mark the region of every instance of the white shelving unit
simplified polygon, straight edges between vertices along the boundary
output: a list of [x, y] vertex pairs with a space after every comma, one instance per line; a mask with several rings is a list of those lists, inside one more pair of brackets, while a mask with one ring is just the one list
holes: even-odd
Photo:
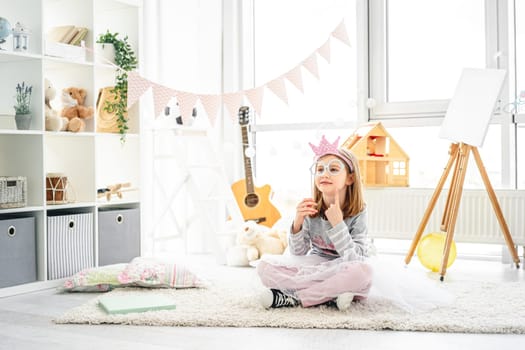
[[[13, 27], [18, 21], [31, 29], [28, 51], [22, 52], [12, 52], [12, 37], [8, 38], [0, 51], [0, 152], [0, 176], [23, 176], [27, 178], [27, 206], [19, 208], [0, 209], [0, 221], [28, 217], [35, 217], [36, 263], [37, 268], [36, 281], [3, 287], [0, 280], [0, 297], [48, 287], [57, 284], [57, 280], [50, 280], [48, 276], [48, 218], [61, 214], [70, 215], [88, 213], [93, 214], [92, 230], [93, 238], [92, 250], [94, 265], [98, 265], [98, 212], [113, 209], [140, 209], [140, 106], [135, 107], [129, 112], [130, 126], [125, 142], [121, 143], [120, 134], [96, 133], [96, 116], [86, 121], [86, 131], [79, 133], [45, 131], [44, 78], [49, 79], [57, 90], [57, 96], [50, 104], [58, 111], [61, 107], [60, 97], [62, 89], [69, 87], [80, 87], [87, 90], [86, 105], [95, 107], [99, 88], [114, 85], [115, 70], [112, 66], [96, 63], [91, 51], [98, 36], [108, 30], [126, 37], [140, 60], [140, 41], [142, 17], [142, 0], [0, 0], [1, 16], [7, 19]], [[85, 41], [86, 51], [86, 60], [52, 57], [45, 54], [45, 36], [50, 28], [62, 25], [73, 25], [89, 28]], [[17, 130], [14, 119], [15, 86], [22, 82], [33, 86], [31, 109], [33, 117], [30, 130]], [[46, 177], [47, 173], [63, 173], [70, 184], [68, 191], [69, 202], [65, 204], [46, 204]], [[122, 200], [114, 196], [108, 202], [105, 197], [97, 199], [97, 190], [113, 184], [130, 182], [134, 191], [124, 192]], [[8, 266], [0, 257], [0, 269], [16, 269], [16, 266]]]

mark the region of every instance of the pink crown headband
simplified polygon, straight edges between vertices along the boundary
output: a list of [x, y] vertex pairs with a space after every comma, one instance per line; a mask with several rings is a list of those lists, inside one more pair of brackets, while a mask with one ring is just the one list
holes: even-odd
[[323, 156], [328, 155], [334, 155], [340, 158], [346, 162], [349, 167], [351, 173], [353, 170], [353, 165], [351, 160], [343, 153], [339, 150], [338, 145], [340, 137], [338, 136], [335, 141], [331, 143], [326, 139], [325, 135], [323, 135], [320, 142], [318, 146], [316, 146], [309, 142], [309, 144], [314, 153], [314, 157], [315, 161], [316, 161]]

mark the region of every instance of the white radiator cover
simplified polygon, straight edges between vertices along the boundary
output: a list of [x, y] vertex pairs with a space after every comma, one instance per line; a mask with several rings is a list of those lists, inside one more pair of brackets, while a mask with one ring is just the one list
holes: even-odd
[[[386, 188], [370, 188], [365, 190], [365, 198], [368, 208], [368, 224], [370, 237], [375, 238], [413, 239], [431, 199], [434, 189]], [[483, 190], [463, 190], [454, 236], [455, 242], [478, 243], [492, 243], [505, 244], [504, 237], [487, 192]], [[525, 191], [519, 190], [495, 190], [501, 208], [515, 245], [525, 245]], [[423, 233], [440, 232], [440, 226], [447, 195], [449, 188], [444, 188], [441, 193]]]

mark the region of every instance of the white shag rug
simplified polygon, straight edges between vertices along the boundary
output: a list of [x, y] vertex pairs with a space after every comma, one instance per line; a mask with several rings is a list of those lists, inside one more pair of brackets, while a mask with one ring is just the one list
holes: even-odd
[[53, 322], [60, 324], [115, 324], [161, 326], [252, 327], [308, 328], [413, 331], [468, 333], [508, 333], [525, 334], [525, 282], [492, 283], [488, 282], [445, 281], [446, 287], [456, 298], [453, 304], [423, 312], [410, 313], [397, 307], [386, 300], [370, 299], [365, 302], [354, 303], [348, 312], [341, 312], [334, 307], [324, 306], [309, 308], [286, 308], [265, 310], [259, 303], [257, 297], [260, 286], [254, 268], [239, 268], [217, 267], [214, 276], [208, 278], [209, 284], [207, 288], [170, 290], [166, 289], [158, 290], [134, 288], [124, 288], [111, 291], [112, 295], [136, 293], [159, 293], [173, 298], [177, 309], [120, 315], [108, 315], [98, 305], [99, 294], [85, 304], [68, 311]]

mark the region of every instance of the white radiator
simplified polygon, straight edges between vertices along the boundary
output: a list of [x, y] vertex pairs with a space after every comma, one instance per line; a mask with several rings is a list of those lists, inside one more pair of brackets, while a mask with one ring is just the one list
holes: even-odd
[[[368, 207], [368, 224], [370, 237], [377, 238], [413, 239], [431, 199], [434, 189], [382, 188], [365, 189], [365, 197]], [[463, 190], [454, 236], [456, 242], [505, 244], [503, 234], [489, 198], [487, 192], [483, 190]], [[497, 190], [496, 195], [513, 239], [516, 245], [525, 245], [525, 191], [519, 190]], [[449, 189], [444, 187], [423, 233], [440, 232], [440, 226], [447, 195]]]

